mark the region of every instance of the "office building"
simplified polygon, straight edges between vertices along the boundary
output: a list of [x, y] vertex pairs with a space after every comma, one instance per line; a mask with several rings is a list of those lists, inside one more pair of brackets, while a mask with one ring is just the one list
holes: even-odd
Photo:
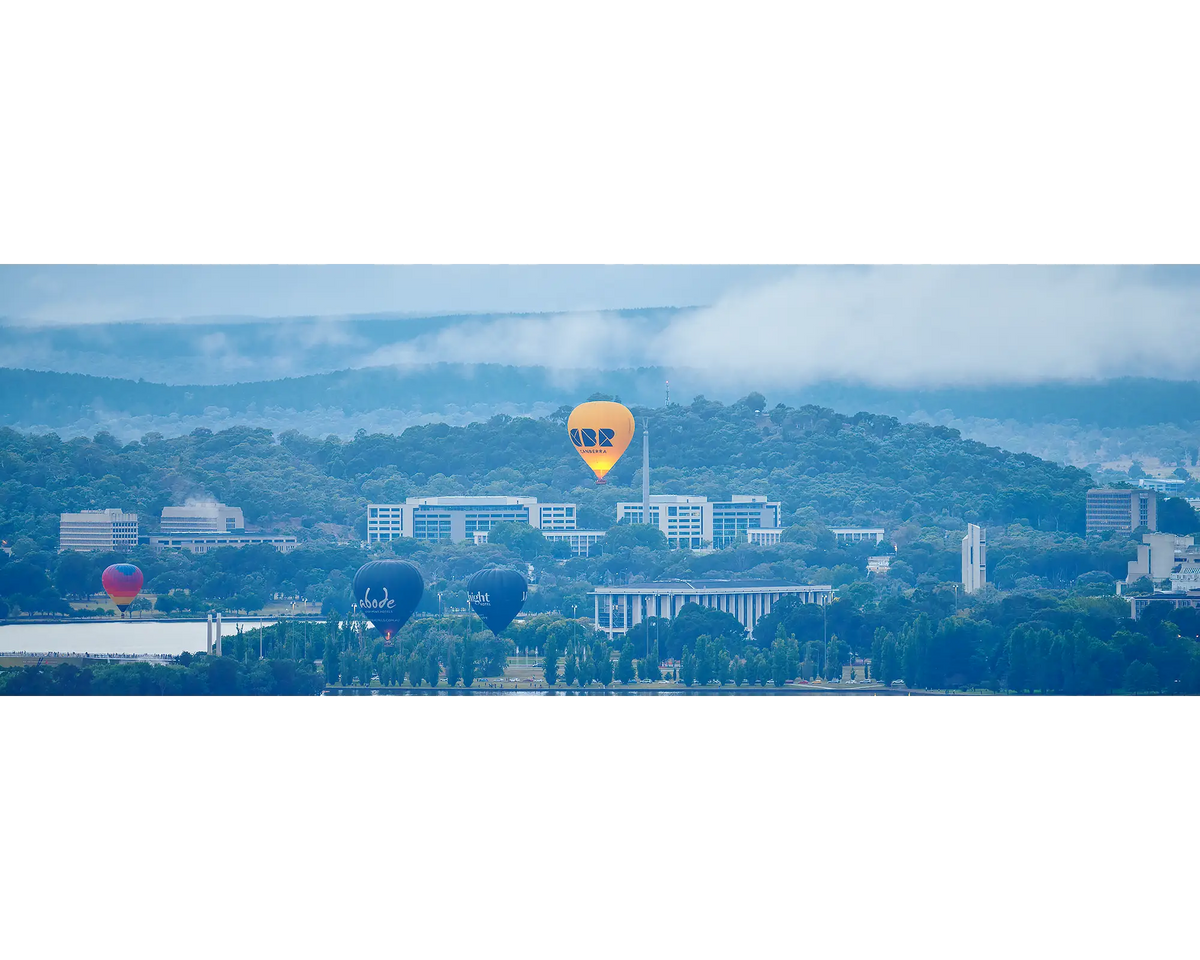
[[775, 545], [781, 542], [782, 534], [782, 529], [758, 528], [750, 528], [745, 531], [746, 540], [749, 544], [759, 546], [768, 546]]
[[67, 550], [87, 551], [96, 550], [126, 552], [136, 547], [138, 542], [138, 516], [116, 508], [99, 510], [86, 510], [76, 513], [60, 513], [60, 551]]
[[886, 576], [889, 572], [892, 559], [891, 555], [870, 556], [867, 561], [867, 572], [882, 576]]
[[[747, 530], [780, 530], [781, 504], [758, 495], [734, 495], [727, 501], [709, 501], [706, 496], [686, 495], [651, 495], [649, 499], [650, 524], [659, 528], [667, 539], [668, 547], [699, 549], [706, 546], [720, 548], [748, 540]], [[642, 524], [645, 506], [639, 501], [617, 503], [616, 515], [617, 523]]]
[[1137, 597], [1129, 598], [1131, 619], [1138, 620], [1147, 607], [1153, 604], [1164, 606], [1174, 609], [1187, 608], [1200, 608], [1200, 596], [1177, 596], [1157, 595], [1148, 597]]
[[295, 536], [264, 534], [254, 534], [246, 535], [213, 533], [207, 535], [153, 536], [149, 537], [150, 545], [157, 553], [170, 549], [179, 549], [195, 554], [203, 554], [215, 549], [226, 548], [239, 548], [247, 546], [265, 544], [273, 547], [280, 552], [287, 553], [297, 548], [298, 542]]
[[245, 528], [242, 508], [227, 506], [223, 503], [209, 502], [207, 503], [190, 503], [184, 506], [169, 506], [163, 508], [160, 520], [160, 533], [165, 537], [175, 537], [217, 533], [227, 533]]
[[986, 531], [975, 524], [968, 524], [967, 534], [962, 540], [962, 582], [966, 593], [971, 594], [983, 588], [986, 583]]
[[838, 543], [852, 543], [872, 541], [877, 544], [883, 541], [885, 534], [885, 528], [830, 528]]
[[1187, 482], [1177, 478], [1164, 478], [1142, 477], [1137, 480], [1137, 485], [1139, 489], [1143, 489], [1152, 490], [1159, 493], [1167, 494], [1176, 492]]
[[576, 505], [572, 503], [539, 503], [535, 497], [477, 496], [409, 498], [402, 504], [367, 504], [367, 543], [387, 542], [405, 537], [434, 541], [443, 540], [458, 542], [472, 538], [476, 532], [488, 532], [495, 524], [503, 522], [526, 523], [546, 533], [552, 531], [576, 531]]
[[1162, 581], [1180, 574], [1186, 577], [1195, 571], [1200, 571], [1200, 547], [1195, 546], [1194, 537], [1162, 533], [1149, 533], [1142, 536], [1143, 543], [1138, 546], [1136, 559], [1128, 563], [1125, 583], [1131, 583], [1143, 577], [1148, 577], [1154, 581]]
[[1156, 501], [1157, 495], [1154, 491], [1135, 489], [1095, 488], [1088, 491], [1086, 497], [1086, 534], [1110, 531], [1129, 533], [1143, 527], [1151, 532], [1156, 531]]
[[1184, 593], [1190, 595], [1200, 596], [1200, 563], [1184, 565], [1170, 575], [1169, 580], [1171, 593]]
[[754, 580], [742, 581], [720, 580], [669, 580], [600, 587], [594, 591], [594, 621], [596, 630], [603, 630], [610, 639], [620, 636], [647, 617], [674, 618], [688, 602], [723, 611], [736, 617], [750, 634], [759, 618], [769, 613], [783, 597], [795, 596], [803, 603], [827, 604], [833, 593], [829, 585], [801, 585], [779, 580]]
[[[589, 556], [592, 551], [606, 535], [606, 531], [562, 530], [542, 530], [543, 537], [552, 544], [559, 543], [566, 543], [569, 547], [573, 556]], [[474, 544], [485, 544], [489, 542], [489, 531], [476, 530], [472, 535]]]

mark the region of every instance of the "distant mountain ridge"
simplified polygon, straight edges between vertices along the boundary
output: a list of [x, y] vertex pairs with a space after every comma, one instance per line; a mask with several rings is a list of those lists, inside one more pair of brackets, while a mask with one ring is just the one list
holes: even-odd
[[[450, 409], [506, 407], [518, 412], [575, 403], [596, 392], [619, 396], [626, 404], [661, 406], [669, 379], [673, 402], [689, 402], [698, 395], [728, 403], [754, 388], [715, 387], [703, 371], [654, 367], [610, 371], [487, 364], [435, 364], [406, 367], [369, 367], [297, 377], [219, 385], [176, 385], [83, 374], [0, 368], [0, 426], [58, 429], [80, 420], [131, 417], [200, 417], [218, 410], [228, 417], [337, 409], [347, 416], [394, 409], [434, 414]], [[1200, 381], [1172, 381], [1144, 378], [1123, 378], [1100, 382], [929, 389], [895, 389], [845, 383], [823, 383], [772, 391], [764, 387], [769, 403], [817, 404], [848, 414], [867, 411], [905, 418], [918, 413], [952, 412], [954, 416], [1034, 424], [1075, 421], [1082, 427], [1133, 429], [1156, 424], [1189, 425], [1200, 416]]]

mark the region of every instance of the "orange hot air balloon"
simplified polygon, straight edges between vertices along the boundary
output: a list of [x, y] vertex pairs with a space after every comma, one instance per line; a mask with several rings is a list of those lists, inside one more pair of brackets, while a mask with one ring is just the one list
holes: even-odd
[[572, 412], [568, 420], [568, 430], [571, 441], [581, 456], [597, 477], [597, 483], [605, 483], [605, 477], [626, 450], [633, 436], [635, 425], [633, 416], [627, 408], [619, 403], [607, 401], [590, 401], [577, 406]]

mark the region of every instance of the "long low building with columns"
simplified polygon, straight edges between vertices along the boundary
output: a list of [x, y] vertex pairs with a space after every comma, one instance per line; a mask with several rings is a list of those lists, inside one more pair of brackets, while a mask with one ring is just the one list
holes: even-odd
[[723, 611], [737, 617], [750, 634], [759, 618], [770, 612], [774, 604], [785, 597], [796, 596], [804, 603], [829, 603], [833, 589], [827, 585], [802, 585], [780, 580], [669, 580], [600, 587], [594, 591], [596, 629], [604, 631], [610, 639], [622, 635], [647, 617], [673, 618], [689, 602]]

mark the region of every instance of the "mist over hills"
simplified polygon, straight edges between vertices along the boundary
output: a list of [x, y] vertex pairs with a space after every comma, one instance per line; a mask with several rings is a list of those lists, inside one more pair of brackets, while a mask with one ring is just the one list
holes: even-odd
[[[1153, 316], [1163, 329], [1194, 329], [1192, 288], [1135, 273], [1098, 270], [938, 270], [800, 271], [708, 306], [541, 313], [186, 318], [173, 321], [105, 322], [0, 321], [0, 425], [70, 437], [108, 431], [124, 442], [154, 431], [172, 437], [200, 428], [247, 426], [349, 437], [358, 431], [395, 433], [431, 421], [462, 425], [499, 415], [539, 417], [598, 392], [649, 408], [664, 404], [668, 379], [671, 402], [688, 403], [698, 396], [728, 404], [756, 390], [774, 404], [817, 404], [849, 415], [863, 411], [955, 428], [968, 438], [1091, 470], [1099, 478], [1141, 468], [1162, 474], [1196, 467], [1200, 441], [1200, 381], [1181, 379], [1196, 338], [1176, 338], [1171, 352], [1153, 340], [1132, 356], [1117, 324], [1096, 324], [1095, 317]], [[1035, 330], [1055, 332], [1038, 352], [1027, 349]], [[964, 302], [979, 316], [970, 325], [961, 323]]]
[[[52, 431], [69, 438], [105, 430], [125, 442], [153, 432], [176, 437], [199, 427], [218, 429], [243, 425], [351, 438], [357, 431], [398, 433], [411, 426], [434, 422], [464, 425], [498, 415], [542, 417], [597, 392], [617, 397], [630, 405], [660, 407], [669, 379], [672, 402], [687, 403], [697, 396], [729, 404], [747, 394], [755, 385], [732, 386], [699, 370], [656, 367], [618, 370], [558, 369], [490, 364], [433, 364], [402, 367], [369, 367], [281, 379], [223, 384], [168, 384], [79, 374], [0, 368], [0, 425], [41, 433]], [[1121, 470], [1137, 459], [1168, 467], [1194, 467], [1200, 440], [1200, 424], [1189, 413], [1200, 408], [1200, 382], [1122, 378], [1109, 381], [926, 389], [883, 388], [844, 382], [829, 382], [763, 391], [769, 406], [815, 404], [849, 415], [863, 411], [952, 427], [971, 439], [1077, 466]]]

